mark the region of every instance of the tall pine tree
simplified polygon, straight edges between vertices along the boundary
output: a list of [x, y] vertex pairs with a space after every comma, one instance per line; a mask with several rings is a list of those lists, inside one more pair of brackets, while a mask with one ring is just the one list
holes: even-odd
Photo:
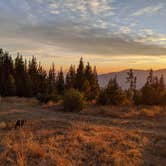
[[58, 94], [63, 95], [64, 93], [65, 88], [64, 79], [64, 73], [63, 75], [62, 67], [58, 73], [56, 80], [56, 86]]
[[71, 89], [76, 87], [76, 75], [75, 66], [71, 65], [69, 69], [69, 70], [66, 75], [65, 88], [67, 89]]
[[84, 67], [83, 58], [81, 57], [78, 68], [77, 67], [76, 80], [76, 87], [79, 91], [83, 91], [83, 86], [85, 79], [84, 75], [85, 71]]

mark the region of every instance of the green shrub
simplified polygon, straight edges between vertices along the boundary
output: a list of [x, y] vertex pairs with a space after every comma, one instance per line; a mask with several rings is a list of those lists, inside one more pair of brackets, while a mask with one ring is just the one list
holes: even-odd
[[78, 112], [82, 110], [84, 105], [84, 101], [82, 93], [81, 94], [78, 90], [72, 89], [71, 89], [67, 91], [64, 96], [64, 100], [63, 104], [64, 108], [65, 111]]
[[105, 105], [109, 105], [107, 104], [114, 105], [123, 105], [126, 97], [125, 96], [125, 95], [122, 90], [118, 89], [114, 89], [110, 91], [107, 89], [102, 89], [100, 92], [97, 102], [98, 104]]

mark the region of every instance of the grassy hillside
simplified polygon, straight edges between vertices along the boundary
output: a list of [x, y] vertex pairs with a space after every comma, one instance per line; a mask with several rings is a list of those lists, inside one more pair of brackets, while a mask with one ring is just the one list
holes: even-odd
[[[164, 166], [166, 162], [166, 111], [164, 108], [156, 107], [138, 107], [119, 107], [103, 106], [105, 107], [90, 106], [81, 112], [79, 113], [65, 113], [61, 111], [59, 106], [55, 105], [48, 107], [53, 104], [43, 106], [39, 105], [37, 101], [33, 99], [4, 98], [0, 106], [0, 165], [4, 166], [11, 165], [35, 165], [46, 165], [50, 166], [55, 165], [61, 166], [104, 165], [127, 166], [148, 165], [157, 165]], [[27, 122], [23, 129], [14, 130], [14, 124], [17, 119], [26, 119]]]

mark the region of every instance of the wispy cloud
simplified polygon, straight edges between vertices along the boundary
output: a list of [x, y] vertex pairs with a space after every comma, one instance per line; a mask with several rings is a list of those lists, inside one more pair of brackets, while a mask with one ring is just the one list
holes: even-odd
[[113, 12], [114, 8], [110, 5], [110, 1], [106, 0], [91, 0], [89, 4], [93, 13], [96, 14], [101, 14], [99, 13], [107, 14], [105, 13], [112, 15], [116, 14]]
[[163, 7], [164, 8], [163, 4], [158, 4], [160, 5], [153, 6], [149, 6], [142, 8], [134, 13], [133, 12], [133, 16], [139, 16], [147, 14], [153, 14], [160, 11]]
[[120, 33], [127, 34], [131, 32], [131, 29], [128, 27], [120, 27]]
[[17, 34], [17, 36], [28, 38], [32, 39], [35, 42], [39, 42], [47, 45], [54, 46], [60, 48], [66, 52], [74, 52], [78, 54], [84, 54], [103, 55], [110, 56], [139, 54], [140, 55], [166, 55], [166, 48], [163, 47], [156, 44], [154, 41], [158, 39], [163, 40], [154, 36], [140, 36], [133, 38], [127, 33], [129, 30], [127, 27], [123, 28], [124, 34], [118, 33], [114, 34], [110, 34], [102, 30], [97, 29], [88, 27], [89, 29], [82, 27], [82, 24], [75, 24], [67, 22], [61, 22], [61, 23], [54, 25], [45, 26], [41, 27], [42, 26], [28, 27], [23, 27], [27, 34]]
[[164, 34], [154, 32], [152, 29], [141, 29], [139, 35], [139, 36], [136, 40], [140, 42], [145, 43], [157, 45], [161, 46], [165, 48], [166, 48], [166, 35]]
[[79, 1], [75, 0], [71, 0], [70, 2], [66, 0], [64, 0], [62, 4], [62, 1], [51, 1], [53, 2], [49, 3], [50, 13], [57, 13], [57, 11], [62, 9], [63, 7], [63, 12], [67, 11], [68, 12], [73, 12], [79, 14], [84, 17], [87, 15], [89, 15], [90, 17], [91, 14], [96, 15], [102, 14], [103, 16], [106, 15], [113, 15], [115, 14], [113, 10], [115, 10], [114, 9], [111, 4], [113, 0], [80, 0]]

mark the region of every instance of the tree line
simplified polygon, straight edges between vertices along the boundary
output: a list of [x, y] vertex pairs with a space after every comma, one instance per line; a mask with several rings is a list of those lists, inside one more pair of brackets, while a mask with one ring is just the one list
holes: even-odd
[[140, 89], [139, 90], [136, 88], [137, 84], [137, 78], [134, 74], [133, 70], [131, 68], [126, 74], [126, 83], [129, 84], [129, 88], [126, 90], [122, 90], [122, 88], [118, 85], [116, 75], [115, 78], [111, 79], [110, 80], [108, 84], [105, 88], [100, 90], [99, 100], [99, 104], [100, 103], [104, 105], [108, 104], [117, 105], [162, 105], [166, 105], [166, 91], [165, 87], [164, 78], [162, 74], [160, 77], [154, 75], [152, 68], [149, 72], [145, 85]]
[[65, 77], [62, 68], [57, 72], [55, 70], [55, 66], [53, 63], [48, 72], [45, 70], [35, 57], [33, 57], [28, 61], [18, 54], [16, 58], [12, 58], [12, 57], [9, 53], [4, 51], [0, 48], [0, 96], [8, 96], [31, 97], [36, 97], [40, 100], [46, 102], [49, 100], [57, 100], [69, 89], [76, 89], [84, 94], [84, 98], [87, 100], [91, 100], [96, 99], [99, 93], [99, 86], [97, 78], [97, 74], [96, 67], [92, 68], [92, 67], [88, 62], [85, 66], [82, 57], [77, 68], [73, 65], [71, 65]]
[[[152, 69], [151, 69], [148, 76], [145, 85], [140, 89], [142, 90], [136, 90], [135, 88], [131, 91], [133, 91], [133, 97], [134, 103], [138, 105], [142, 104], [147, 105], [165, 105], [166, 103], [166, 91], [165, 87], [164, 78], [162, 74], [160, 77], [154, 75], [154, 73]], [[131, 88], [131, 85], [130, 86]]]
[[[35, 97], [41, 101], [46, 102], [50, 100], [57, 101], [65, 96], [65, 92], [66, 92], [72, 89], [76, 90], [81, 93], [85, 101], [94, 101], [100, 104], [104, 105], [108, 104], [115, 105], [126, 105], [130, 104], [141, 105], [166, 105], [166, 92], [164, 80], [163, 75], [159, 77], [154, 75], [153, 70], [150, 70], [145, 84], [139, 91], [136, 87], [137, 83], [137, 78], [134, 74], [133, 70], [131, 68], [126, 74], [126, 83], [129, 84], [129, 89], [124, 90], [119, 86], [117, 81], [117, 77], [111, 78], [108, 84], [105, 88], [100, 88], [98, 83], [96, 67], [92, 67], [89, 63], [84, 64], [82, 57], [78, 65], [78, 66], [71, 65], [68, 70], [65, 76], [64, 75], [62, 68], [56, 72], [54, 63], [50, 68], [48, 73], [37, 60], [34, 56], [28, 61], [18, 54], [14, 59], [10, 54], [0, 49], [0, 96], [5, 96]], [[78, 93], [71, 91], [74, 99]]]

